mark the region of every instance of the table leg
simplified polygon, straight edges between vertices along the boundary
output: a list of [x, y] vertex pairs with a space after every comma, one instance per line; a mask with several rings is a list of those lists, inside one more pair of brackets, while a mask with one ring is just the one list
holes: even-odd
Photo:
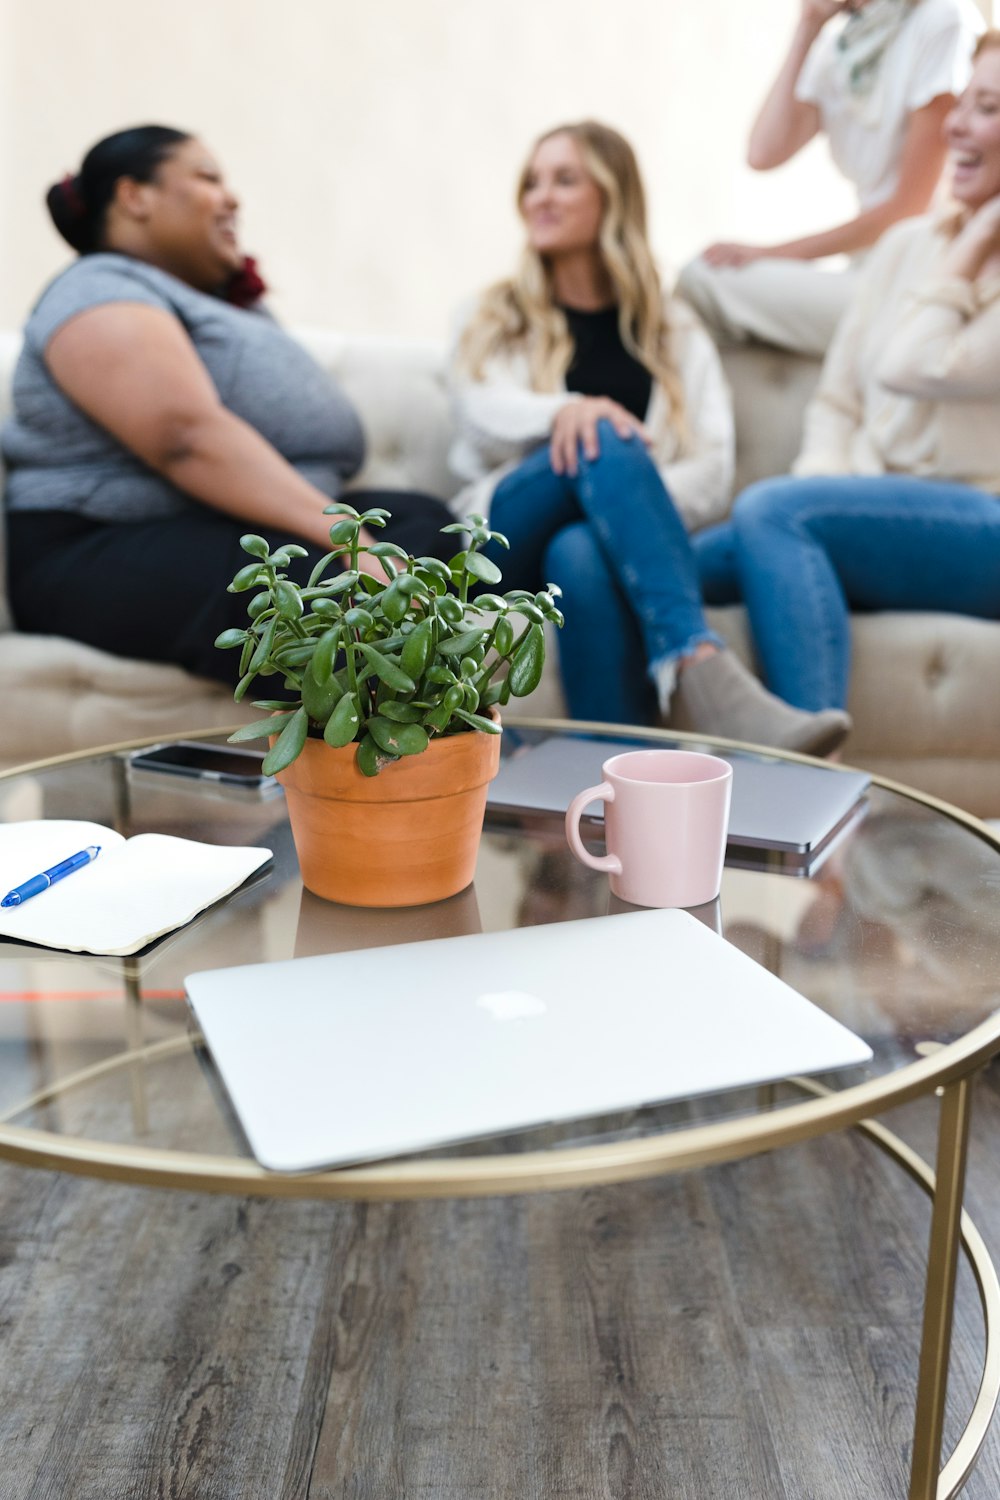
[[960, 1249], [960, 1228], [964, 1193], [973, 1078], [965, 1078], [943, 1088], [940, 1107], [936, 1175], [928, 1259], [909, 1496], [909, 1500], [937, 1500], [940, 1469], [957, 1268]]
[[145, 1061], [143, 1054], [143, 1009], [140, 978], [140, 965], [134, 959], [126, 958], [122, 962], [125, 1014], [125, 1036], [128, 1055], [134, 1058], [129, 1067], [132, 1101], [133, 1127], [138, 1135], [144, 1135], [148, 1129], [148, 1116], [146, 1090]]

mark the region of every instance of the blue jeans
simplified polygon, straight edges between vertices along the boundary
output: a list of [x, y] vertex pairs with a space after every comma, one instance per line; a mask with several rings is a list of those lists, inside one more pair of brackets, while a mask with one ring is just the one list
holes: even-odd
[[509, 539], [510, 551], [492, 544], [488, 553], [504, 572], [503, 588], [540, 589], [550, 582], [560, 585], [566, 624], [559, 634], [560, 661], [570, 717], [608, 722], [645, 724], [655, 721], [657, 702], [650, 677], [703, 641], [717, 641], [705, 622], [690, 540], [652, 460], [638, 438], [622, 439], [608, 422], [599, 423], [599, 457], [590, 461], [580, 451], [576, 477], [552, 472], [547, 445], [535, 451], [499, 483], [492, 499], [489, 524]]
[[753, 485], [736, 501], [730, 522], [701, 534], [694, 540], [706, 601], [726, 604], [743, 595], [766, 682], [774, 692], [798, 707], [813, 710], [846, 704], [850, 667], [850, 611], [941, 611], [1000, 620], [1000, 499], [958, 483], [896, 475], [777, 478]]

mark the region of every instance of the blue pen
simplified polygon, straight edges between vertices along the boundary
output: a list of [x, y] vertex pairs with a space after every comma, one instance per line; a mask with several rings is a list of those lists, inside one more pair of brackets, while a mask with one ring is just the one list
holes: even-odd
[[5, 908], [16, 907], [69, 875], [91, 863], [99, 855], [101, 846], [89, 846], [11, 890], [0, 902], [0, 907]]

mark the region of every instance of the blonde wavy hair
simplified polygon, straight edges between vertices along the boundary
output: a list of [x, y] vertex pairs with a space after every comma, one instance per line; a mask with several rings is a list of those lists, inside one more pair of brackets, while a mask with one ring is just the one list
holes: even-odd
[[[577, 144], [586, 170], [599, 189], [604, 206], [598, 241], [599, 252], [614, 289], [621, 338], [626, 350], [644, 366], [667, 395], [670, 424], [680, 443], [686, 432], [683, 388], [671, 350], [671, 326], [664, 305], [663, 289], [648, 241], [645, 194], [636, 157], [629, 143], [615, 130], [591, 119], [552, 128], [536, 140], [518, 178], [516, 202], [520, 213], [535, 153], [545, 141], [564, 134]], [[526, 244], [514, 276], [493, 285], [482, 296], [457, 348], [459, 362], [473, 379], [481, 379], [492, 356], [520, 348], [526, 354], [533, 388], [551, 392], [561, 388], [574, 352], [566, 318], [554, 301], [552, 272], [544, 257]]]

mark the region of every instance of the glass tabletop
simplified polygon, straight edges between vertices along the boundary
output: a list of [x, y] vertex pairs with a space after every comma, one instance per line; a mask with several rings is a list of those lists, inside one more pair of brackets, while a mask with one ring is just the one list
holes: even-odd
[[[89, 957], [0, 941], [0, 1126], [47, 1132], [71, 1150], [74, 1142], [206, 1156], [247, 1160], [247, 1146], [192, 1026], [184, 991], [185, 975], [207, 969], [601, 916], [628, 909], [610, 895], [606, 878], [575, 861], [566, 844], [561, 813], [534, 810], [488, 813], [474, 885], [449, 901], [407, 910], [369, 910], [335, 906], [303, 890], [282, 796], [264, 797], [132, 768], [128, 749], [62, 760], [0, 777], [0, 823], [44, 817], [84, 819], [112, 826], [126, 836], [153, 830], [216, 843], [268, 846], [274, 863], [240, 891], [143, 953], [130, 958]], [[813, 1086], [839, 1094], [903, 1074], [988, 1023], [1000, 1026], [1000, 843], [981, 824], [937, 802], [875, 780], [865, 808], [807, 873], [783, 863], [780, 856], [742, 852], [728, 861], [719, 901], [693, 914], [855, 1032], [873, 1048], [869, 1064], [820, 1077]], [[660, 1137], [802, 1106], [797, 1088], [744, 1089], [520, 1132], [424, 1155], [423, 1162], [474, 1157], [479, 1161]], [[580, 733], [579, 727], [526, 721], [505, 728], [503, 755], [518, 755], [551, 734]], [[612, 755], [623, 738], [712, 749], [707, 742], [656, 731], [589, 729]]]

